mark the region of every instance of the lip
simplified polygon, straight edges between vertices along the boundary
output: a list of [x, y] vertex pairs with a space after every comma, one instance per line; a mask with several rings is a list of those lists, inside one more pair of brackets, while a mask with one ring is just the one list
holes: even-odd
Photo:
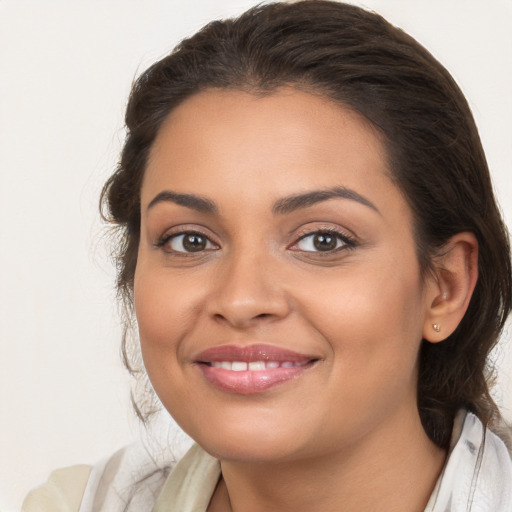
[[[303, 354], [271, 345], [258, 344], [248, 346], [224, 345], [210, 348], [199, 353], [194, 359], [195, 364], [211, 385], [225, 392], [247, 395], [261, 393], [280, 384], [299, 378], [320, 359], [316, 356]], [[237, 371], [213, 365], [228, 362], [246, 363], [248, 368]], [[249, 369], [249, 363], [253, 363], [259, 369]], [[258, 362], [265, 362], [265, 368], [261, 368]]]

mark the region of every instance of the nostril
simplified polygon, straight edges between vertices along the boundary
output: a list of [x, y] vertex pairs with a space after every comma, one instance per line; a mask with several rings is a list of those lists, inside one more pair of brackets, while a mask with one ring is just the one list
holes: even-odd
[[210, 317], [217, 322], [226, 322], [238, 328], [247, 327], [259, 322], [266, 323], [286, 317], [289, 312], [288, 304], [283, 296], [277, 297], [268, 296], [261, 294], [258, 296], [244, 296], [241, 294], [235, 294], [231, 295], [226, 292], [217, 294], [208, 302], [207, 308], [207, 312]]
[[262, 313], [252, 316], [249, 314], [239, 316], [235, 314], [227, 314], [217, 313], [212, 317], [216, 320], [220, 322], [226, 322], [231, 324], [237, 327], [246, 327], [254, 322], [270, 320], [277, 316], [270, 313]]

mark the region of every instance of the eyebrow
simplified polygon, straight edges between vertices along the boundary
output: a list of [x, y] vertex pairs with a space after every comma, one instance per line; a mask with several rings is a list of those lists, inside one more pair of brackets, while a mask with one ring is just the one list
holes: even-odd
[[318, 190], [291, 196], [280, 199], [273, 205], [273, 214], [286, 214], [301, 209], [309, 207], [317, 203], [325, 201], [334, 198], [341, 198], [355, 201], [374, 210], [380, 214], [378, 208], [370, 201], [353, 190], [345, 187], [334, 187], [324, 190]]
[[204, 213], [217, 213], [218, 209], [214, 202], [208, 198], [191, 194], [186, 194], [174, 192], [169, 190], [165, 190], [156, 195], [149, 204], [147, 208], [148, 210], [152, 208], [156, 205], [163, 202], [170, 202]]
[[[370, 208], [380, 214], [378, 208], [370, 201], [353, 190], [345, 187], [333, 187], [328, 189], [311, 191], [306, 193], [288, 196], [280, 199], [275, 202], [272, 209], [273, 214], [284, 215], [302, 209], [307, 208], [315, 204], [326, 201], [330, 199], [337, 198], [352, 200]], [[218, 213], [219, 209], [213, 201], [206, 197], [193, 194], [184, 194], [168, 190], [164, 190], [155, 196], [147, 207], [148, 211], [156, 205], [163, 202], [171, 202], [197, 211], [203, 213]]]

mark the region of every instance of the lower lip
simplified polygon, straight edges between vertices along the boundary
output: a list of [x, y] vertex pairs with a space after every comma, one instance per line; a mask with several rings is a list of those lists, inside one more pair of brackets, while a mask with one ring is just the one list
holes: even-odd
[[296, 379], [302, 375], [305, 371], [311, 367], [313, 362], [303, 366], [287, 368], [278, 368], [269, 370], [245, 371], [236, 371], [210, 366], [206, 364], [198, 364], [199, 368], [208, 381], [214, 386], [222, 391], [239, 394], [246, 395], [261, 393], [283, 383]]

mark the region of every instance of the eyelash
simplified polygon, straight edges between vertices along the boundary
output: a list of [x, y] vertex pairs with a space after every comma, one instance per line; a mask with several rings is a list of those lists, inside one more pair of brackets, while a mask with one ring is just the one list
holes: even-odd
[[[298, 239], [289, 246], [289, 250], [317, 255], [321, 257], [330, 256], [341, 251], [355, 248], [356, 244], [355, 240], [347, 234], [333, 228], [319, 228], [300, 234]], [[302, 241], [310, 237], [318, 236], [323, 235], [332, 236], [336, 238], [338, 242], [341, 241], [342, 245], [326, 251], [306, 251], [298, 249], [292, 249]], [[212, 241], [210, 237], [198, 230], [185, 230], [177, 232], [165, 234], [154, 244], [156, 248], [162, 249], [171, 241], [181, 236], [186, 236], [195, 235], [205, 239], [207, 244], [211, 244], [218, 248], [218, 245]], [[190, 256], [195, 254], [195, 251], [179, 251], [169, 248], [166, 252], [181, 256]], [[198, 253], [202, 253], [216, 249], [209, 248], [196, 251]]]
[[345, 233], [333, 228], [317, 228], [312, 231], [308, 231], [300, 235], [298, 239], [289, 247], [292, 250], [299, 252], [301, 249], [293, 249], [293, 247], [298, 245], [302, 241], [310, 237], [321, 235], [333, 236], [337, 241], [341, 241], [341, 246], [325, 251], [301, 251], [310, 254], [315, 254], [315, 256], [326, 257], [330, 256], [344, 250], [352, 249], [356, 247], [356, 241]]
[[207, 244], [211, 244], [218, 248], [218, 245], [213, 242], [210, 237], [200, 231], [196, 230], [184, 230], [176, 232], [164, 234], [154, 245], [158, 248], [166, 250], [166, 252], [181, 256], [188, 256], [193, 255], [197, 252], [198, 253], [205, 253], [203, 252], [213, 250], [211, 249], [204, 249], [200, 251], [179, 251], [172, 249], [167, 250], [163, 248], [167, 244], [176, 238], [188, 236], [196, 236], [200, 237], [205, 240]]

